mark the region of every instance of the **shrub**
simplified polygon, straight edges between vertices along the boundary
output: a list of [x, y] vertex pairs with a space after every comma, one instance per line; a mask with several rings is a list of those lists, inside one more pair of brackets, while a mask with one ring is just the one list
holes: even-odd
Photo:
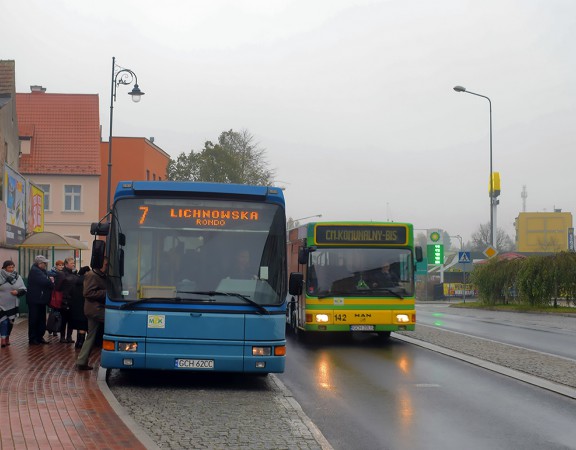
[[480, 301], [488, 305], [493, 305], [500, 303], [518, 302], [534, 307], [539, 307], [553, 303], [556, 308], [559, 297], [573, 303], [576, 298], [576, 254], [572, 252], [562, 252], [549, 256], [531, 256], [525, 259], [503, 260], [491, 260], [475, 267], [471, 279], [478, 289]]

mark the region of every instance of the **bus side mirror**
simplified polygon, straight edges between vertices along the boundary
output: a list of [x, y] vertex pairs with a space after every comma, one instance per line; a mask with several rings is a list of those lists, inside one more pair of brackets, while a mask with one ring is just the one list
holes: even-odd
[[105, 252], [105, 246], [106, 242], [102, 240], [98, 240], [94, 239], [92, 246], [92, 252], [90, 264], [91, 268], [102, 268]]
[[309, 253], [316, 251], [316, 246], [312, 246], [310, 247], [300, 247], [298, 253], [298, 263], [302, 265], [306, 265], [308, 263], [308, 259]]
[[303, 286], [303, 274], [301, 273], [295, 272], [290, 274], [289, 281], [289, 294], [298, 296], [302, 294]]
[[108, 222], [99, 222], [97, 223], [92, 223], [90, 229], [90, 234], [96, 236], [107, 236], [109, 231], [110, 225]]
[[308, 252], [306, 248], [302, 247], [300, 247], [298, 251], [298, 262], [300, 265], [304, 265], [307, 264], [308, 260]]
[[422, 247], [418, 246], [416, 246], [415, 249], [415, 254], [416, 260], [417, 262], [421, 262], [423, 260], [423, 256]]

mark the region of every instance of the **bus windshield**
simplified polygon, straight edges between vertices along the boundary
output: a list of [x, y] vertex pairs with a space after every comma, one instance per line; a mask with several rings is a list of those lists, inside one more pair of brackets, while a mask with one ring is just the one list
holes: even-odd
[[322, 247], [310, 253], [306, 286], [307, 294], [311, 296], [355, 296], [378, 297], [397, 297], [412, 296], [414, 291], [414, 274], [412, 252], [408, 249], [372, 248], [326, 248]]
[[157, 301], [165, 303], [174, 302], [210, 302], [214, 304], [242, 304], [275, 305], [284, 302], [286, 280], [283, 276], [285, 263], [285, 220], [282, 208], [274, 204], [243, 201], [188, 198], [139, 198], [119, 199], [114, 206], [110, 236], [109, 299], [119, 301]]

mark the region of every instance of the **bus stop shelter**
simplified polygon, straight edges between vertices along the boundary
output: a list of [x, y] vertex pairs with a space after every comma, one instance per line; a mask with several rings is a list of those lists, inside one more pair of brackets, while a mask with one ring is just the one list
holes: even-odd
[[[52, 266], [57, 259], [62, 259], [73, 256], [81, 259], [81, 254], [82, 250], [89, 250], [87, 245], [76, 239], [59, 235], [52, 232], [39, 232], [31, 235], [18, 245], [18, 272], [27, 284], [28, 273], [37, 255], [43, 255], [49, 260]], [[20, 299], [20, 313], [27, 313], [27, 306], [23, 295]]]

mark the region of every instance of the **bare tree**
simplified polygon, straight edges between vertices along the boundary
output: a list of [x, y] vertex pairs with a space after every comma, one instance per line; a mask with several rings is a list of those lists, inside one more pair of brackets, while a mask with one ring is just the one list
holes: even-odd
[[[485, 224], [480, 224], [478, 230], [471, 235], [471, 250], [484, 251], [490, 244], [490, 222]], [[498, 252], [503, 252], [512, 251], [514, 248], [513, 240], [505, 232], [502, 228], [498, 228], [496, 234], [496, 239], [494, 246]]]

